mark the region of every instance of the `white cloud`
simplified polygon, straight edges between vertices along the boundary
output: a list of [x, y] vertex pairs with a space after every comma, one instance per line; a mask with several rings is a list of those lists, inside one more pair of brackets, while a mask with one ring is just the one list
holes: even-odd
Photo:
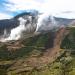
[[75, 0], [46, 0], [42, 1], [38, 0], [9, 0], [7, 1], [11, 4], [6, 5], [8, 6], [13, 9], [9, 9], [15, 11], [15, 10], [19, 10], [32, 9], [38, 9], [43, 11], [47, 10], [48, 11], [54, 12], [63, 11], [69, 10], [67, 11], [72, 10], [74, 10], [75, 12], [75, 7], [74, 9], [75, 5]]
[[3, 19], [10, 19], [12, 16], [9, 15], [4, 13], [0, 13], [0, 20]]
[[58, 13], [54, 16], [59, 17], [60, 17], [72, 19], [75, 19], [75, 12], [70, 12], [72, 11], [68, 12]]
[[[37, 1], [33, 0], [8, 0], [10, 4], [6, 4], [6, 5], [10, 11], [25, 10], [26, 9], [35, 9], [39, 10], [39, 8], [41, 5], [41, 3]], [[12, 3], [12, 4], [11, 5], [11, 3]]]
[[[42, 12], [50, 13], [51, 14], [56, 15], [56, 13], [59, 13], [67, 11], [71, 11], [75, 12], [75, 7], [74, 9], [75, 5], [75, 0], [8, 0], [9, 4], [6, 4], [6, 6], [7, 6], [9, 11], [16, 11], [21, 10], [32, 9], [36, 9]], [[69, 15], [70, 16], [73, 14]], [[64, 15], [63, 14], [63, 16], [64, 16]], [[74, 14], [74, 16], [75, 16], [75, 15]]]

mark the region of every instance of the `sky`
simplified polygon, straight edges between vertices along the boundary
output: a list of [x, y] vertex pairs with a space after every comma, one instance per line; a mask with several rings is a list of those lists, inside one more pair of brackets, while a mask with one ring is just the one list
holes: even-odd
[[75, 0], [0, 0], [0, 19], [7, 19], [11, 18], [16, 15], [25, 11], [25, 10], [29, 10], [33, 9], [38, 10], [38, 11], [43, 13], [47, 13], [54, 16], [68, 18], [75, 18]]

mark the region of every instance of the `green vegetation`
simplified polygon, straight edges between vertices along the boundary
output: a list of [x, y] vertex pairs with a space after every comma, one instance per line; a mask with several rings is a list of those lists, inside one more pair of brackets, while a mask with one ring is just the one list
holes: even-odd
[[[50, 40], [50, 36], [51, 38], [52, 40], [53, 35], [52, 37], [49, 35], [52, 33], [47, 33], [33, 37], [31, 37], [23, 41], [22, 44], [25, 46], [17, 50], [13, 51], [9, 50], [8, 52], [8, 49], [6, 45], [2, 45], [0, 48], [0, 75], [75, 75], [75, 50], [74, 52], [75, 48], [75, 28], [68, 28], [70, 29], [70, 33], [66, 36], [64, 38], [62, 42], [61, 47], [64, 51], [63, 55], [59, 54], [61, 55], [52, 63], [44, 64], [37, 67], [33, 67], [29, 65], [27, 65], [26, 66], [25, 61], [31, 54], [34, 57], [39, 57], [46, 48], [46, 45], [50, 44], [47, 42], [52, 42], [47, 40]], [[19, 68], [20, 70], [19, 65], [21, 68], [21, 70], [22, 69], [26, 67], [28, 70], [20, 72], [21, 71], [18, 71]], [[15, 69], [13, 66], [13, 65], [17, 67]], [[10, 69], [13, 68], [13, 70]], [[15, 62], [18, 61], [17, 63]], [[24, 64], [23, 66], [21, 65]], [[72, 51], [73, 49], [73, 53]]]
[[1, 46], [0, 49], [0, 59], [3, 60], [12, 60], [18, 58], [25, 57], [26, 56], [27, 58], [27, 54], [28, 55], [35, 50], [42, 52], [42, 50], [46, 49], [45, 48], [45, 45], [48, 40], [49, 33], [48, 35], [48, 33], [46, 34], [40, 35], [33, 37], [29, 38], [22, 42], [22, 44], [25, 46], [19, 49], [14, 51], [12, 50], [8, 50], [7, 46], [5, 45]]
[[33, 37], [26, 39], [27, 40], [22, 43], [26, 45], [24, 46], [33, 46], [40, 47], [44, 47], [49, 38], [50, 33], [47, 33], [43, 34]]
[[[75, 58], [69, 55], [69, 53], [67, 54], [67, 52], [64, 55], [64, 56], [59, 59], [57, 58], [57, 60], [54, 61], [52, 64], [47, 64], [38, 69], [38, 68], [35, 67], [35, 68], [32, 69], [31, 71], [20, 72], [20, 73], [16, 74], [15, 75], [18, 75], [21, 74], [21, 75], [74, 75], [75, 74], [75, 59], [74, 59]], [[12, 75], [14, 75], [13, 73]], [[74, 65], [73, 65], [74, 64]], [[14, 73], [14, 72], [13, 72]]]
[[61, 47], [61, 48], [68, 49], [75, 49], [75, 28], [73, 27], [74, 28], [69, 28], [70, 32], [67, 36], [66, 35], [62, 42]]

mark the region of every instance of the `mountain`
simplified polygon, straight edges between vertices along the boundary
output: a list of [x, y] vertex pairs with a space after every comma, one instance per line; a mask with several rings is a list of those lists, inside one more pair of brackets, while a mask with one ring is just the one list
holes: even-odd
[[[42, 13], [42, 17], [40, 14], [32, 12], [28, 12], [18, 15], [11, 19], [7, 20], [1, 20], [0, 22], [1, 29], [4, 31], [5, 30], [4, 34], [9, 35], [5, 37], [1, 33], [0, 52], [0, 75], [74, 75], [75, 73], [75, 55], [74, 57], [75, 42], [74, 44], [75, 36], [74, 19], [57, 18], [57, 17], [47, 15], [43, 14]], [[19, 34], [21, 37], [16, 39], [14, 38], [19, 37]], [[69, 25], [72, 24], [73, 24], [73, 26]], [[4, 25], [1, 26], [1, 24], [2, 24]], [[7, 30], [11, 29], [10, 30], [10, 31]], [[14, 27], [13, 25], [14, 23]], [[6, 41], [7, 40], [9, 41]]]
[[46, 14], [40, 13], [37, 11], [28, 11], [30, 12], [26, 11], [28, 12], [25, 11], [25, 12], [15, 16], [16, 17], [14, 17], [10, 19], [0, 20], [0, 41], [3, 42], [7, 41], [12, 40], [24, 39], [26, 37], [27, 38], [32, 36], [33, 34], [33, 36], [39, 33], [43, 33], [51, 31], [56, 31], [62, 27], [63, 25], [65, 27], [72, 23], [74, 22], [72, 21], [75, 21], [74, 19], [69, 19], [56, 17]]
[[37, 15], [30, 12], [26, 12], [24, 13], [23, 13], [14, 17], [11, 19], [1, 20], [0, 23], [0, 30], [1, 34], [0, 32], [1, 36], [0, 34], [1, 40], [2, 41], [3, 40], [7, 41], [12, 40], [16, 40], [17, 38], [17, 41], [20, 37], [21, 39], [21, 36], [25, 35], [23, 34], [24, 32], [26, 36], [26, 34], [30, 34], [34, 32], [37, 26], [36, 23]]

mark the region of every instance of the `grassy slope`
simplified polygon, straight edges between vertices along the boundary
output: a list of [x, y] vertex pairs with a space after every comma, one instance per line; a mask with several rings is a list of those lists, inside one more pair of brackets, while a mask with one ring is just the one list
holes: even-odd
[[69, 66], [73, 68], [72, 69], [69, 73], [68, 75], [75, 75], [75, 27], [71, 27], [73, 28], [67, 28], [70, 29], [70, 33], [63, 39], [61, 46], [61, 48], [65, 49], [68, 53], [69, 51], [71, 55], [69, 56], [71, 56], [73, 60], [72, 59], [71, 66]]
[[[71, 51], [66, 51], [66, 52], [51, 64], [47, 64], [43, 66], [40, 66], [38, 70], [36, 67], [31, 70], [32, 71], [21, 72], [20, 74], [23, 75], [75, 75], [75, 57], [74, 53], [75, 55], [74, 51], [73, 54]], [[33, 53], [36, 55], [38, 53], [39, 56], [42, 52], [42, 51], [45, 47], [45, 45], [49, 38], [46, 37], [49, 37], [49, 34], [43, 34], [45, 35], [37, 36], [36, 38], [32, 38], [25, 40], [27, 41], [21, 42], [26, 46], [24, 47], [19, 50], [17, 50], [14, 52], [11, 51], [11, 52], [7, 50], [6, 45], [5, 45], [1, 47], [0, 48], [0, 58], [1, 62], [4, 61], [10, 61], [10, 63], [16, 58], [17, 60], [17, 57], [21, 59], [22, 58], [26, 58], [27, 56], [28, 54], [28, 56]], [[75, 45], [74, 47], [75, 44], [73, 42], [75, 41], [73, 41], [75, 37], [74, 34], [75, 36], [75, 30], [74, 30], [75, 28], [71, 28], [70, 34], [65, 37], [61, 45], [61, 48], [64, 48], [70, 50], [75, 49]], [[0, 75], [6, 75], [6, 70], [10, 67], [12, 66], [10, 65], [7, 63], [8, 64], [1, 65], [0, 68]], [[15, 74], [12, 70], [11, 72], [11, 75], [19, 75], [19, 74]], [[71, 54], [69, 53], [71, 52]]]
[[9, 60], [13, 59], [11, 60], [18, 58], [18, 57], [22, 57], [26, 56], [34, 50], [40, 51], [40, 52], [45, 49], [45, 44], [48, 40], [48, 34], [49, 36], [48, 32], [47, 34], [40, 35], [26, 39], [27, 40], [22, 41], [22, 44], [25, 46], [21, 48], [14, 51], [15, 50], [9, 50], [7, 49], [7, 45], [2, 45], [0, 48], [0, 59], [3, 60]]
[[36, 55], [36, 56], [41, 54], [43, 52], [41, 51], [45, 49], [45, 47], [44, 47], [46, 42], [47, 42], [49, 34], [47, 34], [49, 33], [45, 34], [33, 37], [32, 39], [32, 37], [28, 39], [25, 39], [27, 40], [22, 42], [22, 44], [25, 46], [19, 49], [14, 51], [12, 50], [13, 51], [8, 51], [7, 46], [6, 44], [2, 45], [1, 44], [0, 51], [0, 75], [5, 75], [6, 73], [6, 71], [11, 65], [14, 61], [15, 60], [23, 58], [25, 59], [26, 58], [30, 56], [28, 55], [34, 54], [32, 55]]
[[67, 28], [70, 29], [70, 33], [66, 36], [62, 42], [61, 47], [61, 48], [68, 49], [75, 49], [75, 28], [73, 27], [71, 28]]

